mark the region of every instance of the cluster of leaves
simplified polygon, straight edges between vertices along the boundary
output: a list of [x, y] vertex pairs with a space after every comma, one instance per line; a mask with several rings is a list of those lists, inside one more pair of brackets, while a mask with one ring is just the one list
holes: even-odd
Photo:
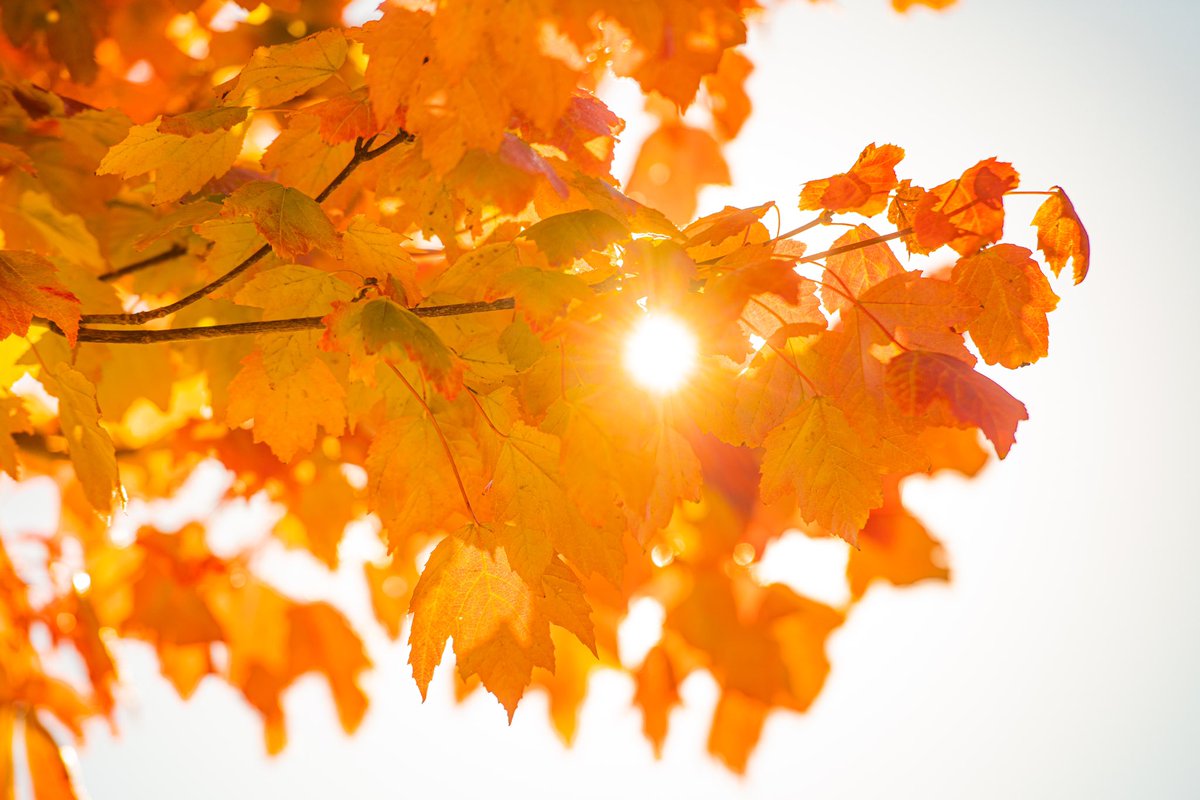
[[[378, 20], [346, 29], [329, 17], [335, 4], [280, 0], [221, 30], [222, 3], [142, 5], [44, 2], [4, 7], [0, 80], [0, 469], [14, 477], [51, 477], [62, 498], [53, 535], [0, 541], [0, 768], [19, 718], [39, 798], [68, 780], [48, 724], [77, 737], [86, 718], [114, 715], [114, 636], [151, 642], [165, 675], [186, 698], [207, 675], [229, 682], [262, 714], [271, 752], [286, 744], [280, 696], [301, 673], [324, 674], [347, 732], [359, 724], [369, 703], [356, 681], [371, 664], [358, 635], [332, 605], [294, 599], [255, 574], [252, 549], [230, 556], [211, 549], [203, 519], [172, 533], [144, 527], [130, 543], [110, 536], [110, 517], [125, 497], [171, 498], [201, 463], [218, 461], [232, 477], [223, 503], [263, 495], [283, 510], [271, 537], [335, 569], [346, 524], [369, 513], [378, 519], [388, 557], [360, 565], [380, 625], [397, 639], [407, 617], [413, 674], [423, 694], [451, 639], [462, 695], [482, 685], [512, 714], [531, 684], [549, 692], [554, 723], [569, 741], [592, 669], [629, 669], [649, 740], [661, 748], [682, 679], [705, 669], [721, 687], [708, 748], [741, 771], [772, 708], [807, 709], [829, 672], [824, 643], [847, 613], [757, 578], [754, 565], [772, 539], [794, 528], [851, 542], [847, 579], [855, 602], [877, 580], [899, 585], [949, 576], [939, 544], [901, 504], [901, 481], [943, 469], [974, 475], [986, 460], [977, 431], [1004, 457], [1026, 408], [975, 367], [978, 360], [1015, 368], [1047, 355], [1047, 314], [1059, 300], [1030, 249], [999, 242], [1017, 172], [992, 158], [929, 190], [896, 178], [901, 148], [869, 145], [846, 173], [805, 184], [798, 203], [815, 217], [795, 231], [769, 231], [773, 203], [691, 219], [699, 185], [728, 180], [718, 141], [735, 135], [746, 115], [745, 1], [389, 4]], [[700, 369], [684, 392], [660, 397], [633, 386], [616, 365], [627, 332], [648, 310], [689, 320], [699, 335]], [[627, 194], [609, 173], [621, 122], [591, 91], [608, 70], [637, 80], [664, 121], [643, 147]], [[1072, 261], [1076, 282], [1087, 274], [1088, 239], [1065, 193], [1053, 189], [1036, 215], [1037, 244], [1055, 275]], [[616, 632], [632, 601], [649, 596], [665, 608], [662, 638], [638, 666], [621, 661]], [[823, 252], [807, 252], [798, 235], [834, 225], [838, 215], [886, 216], [888, 233], [857, 222]], [[898, 239], [913, 256], [954, 251], [952, 268], [906, 269], [888, 243]], [[679, 113], [700, 96], [711, 109], [712, 131], [685, 125]], [[79, 655], [70, 681], [51, 675], [62, 651]]]

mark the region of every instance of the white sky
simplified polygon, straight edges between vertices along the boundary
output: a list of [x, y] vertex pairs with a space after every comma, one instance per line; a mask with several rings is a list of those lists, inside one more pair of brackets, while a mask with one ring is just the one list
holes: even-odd
[[[995, 376], [1032, 411], [1009, 458], [972, 483], [949, 479], [910, 487], [909, 502], [949, 548], [955, 583], [900, 591], [874, 589], [831, 642], [832, 678], [809, 715], [774, 715], [744, 780], [701, 757], [716, 690], [705, 678], [688, 681], [661, 763], [642, 739], [629, 681], [608, 672], [594, 681], [575, 748], [565, 751], [550, 732], [541, 695], [526, 698], [510, 728], [494, 699], [482, 695], [457, 708], [443, 668], [422, 707], [401, 649], [371, 638], [377, 666], [365, 683], [374, 703], [357, 737], [341, 736], [324, 683], [309, 677], [287, 697], [291, 743], [280, 758], [265, 758], [258, 718], [221, 683], [209, 681], [185, 704], [156, 675], [149, 649], [135, 643], [122, 649], [129, 693], [118, 740], [97, 725], [81, 755], [82, 774], [95, 800], [242, 797], [567, 797], [924, 798], [1191, 797], [1200, 795], [1200, 580], [1200, 526], [1195, 522], [1197, 431], [1197, 260], [1189, 239], [1200, 173], [1195, 138], [1200, 126], [1200, 6], [1186, 0], [1134, 3], [1105, 0], [965, 0], [951, 13], [894, 15], [885, 0], [842, 0], [817, 6], [795, 1], [771, 12], [752, 33], [754, 117], [729, 152], [736, 188], [707, 193], [705, 210], [777, 200], [792, 221], [800, 182], [844, 170], [867, 142], [893, 142], [908, 150], [901, 172], [928, 186], [992, 154], [1015, 163], [1027, 189], [1062, 184], [1092, 233], [1093, 273], [1082, 287], [1054, 284], [1063, 301], [1052, 316], [1051, 357], [1036, 366]], [[1032, 247], [1035, 197], [1010, 205], [1009, 240]], [[342, 584], [351, 612], [360, 620], [366, 601]]]

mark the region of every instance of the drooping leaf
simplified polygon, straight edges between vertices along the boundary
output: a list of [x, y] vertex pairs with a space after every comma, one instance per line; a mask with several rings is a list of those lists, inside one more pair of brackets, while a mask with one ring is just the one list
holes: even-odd
[[1029, 418], [1025, 406], [992, 381], [961, 361], [945, 354], [916, 351], [902, 353], [888, 364], [886, 382], [887, 393], [905, 414], [925, 418], [929, 424], [980, 428], [993, 444], [1000, 458], [1005, 458], [1015, 441], [1015, 432], [1018, 422]]
[[298, 190], [268, 181], [253, 181], [240, 187], [225, 200], [222, 215], [228, 218], [246, 215], [280, 258], [291, 260], [316, 248], [335, 253], [339, 250], [340, 241], [335, 228], [318, 203]]
[[12, 335], [25, 336], [34, 316], [45, 317], [59, 326], [65, 333], [70, 344], [74, 346], [80, 320], [80, 304], [78, 298], [58, 282], [55, 265], [43, 257], [30, 252], [6, 250], [0, 250], [0, 340]]
[[100, 424], [100, 412], [97, 405], [95, 387], [87, 378], [63, 361], [42, 372], [44, 386], [49, 393], [58, 398], [62, 433], [66, 440], [68, 451], [77, 476], [90, 503], [101, 514], [109, 514], [121, 488], [113, 442], [108, 433]]
[[510, 721], [535, 666], [552, 670], [555, 665], [547, 620], [539, 608], [535, 592], [511, 569], [503, 549], [488, 553], [469, 528], [445, 538], [434, 551], [414, 591], [411, 602], [413, 622], [409, 638], [411, 649], [409, 661], [423, 697], [448, 639], [452, 637], [459, 673], [466, 679], [476, 674], [507, 710]]
[[1063, 190], [1056, 188], [1055, 192], [1040, 206], [1032, 221], [1037, 230], [1037, 244], [1057, 277], [1070, 259], [1073, 263], [1073, 277], [1076, 284], [1080, 283], [1087, 275], [1090, 257], [1090, 244], [1088, 235], [1079, 218], [1072, 203]]

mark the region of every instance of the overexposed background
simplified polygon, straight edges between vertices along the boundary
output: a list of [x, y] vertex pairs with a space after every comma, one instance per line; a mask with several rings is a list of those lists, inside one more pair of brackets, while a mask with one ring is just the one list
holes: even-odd
[[[1092, 234], [1093, 273], [1081, 287], [1055, 282], [1063, 301], [1051, 318], [1051, 358], [1016, 372], [991, 373], [1031, 409], [1011, 456], [971, 483], [952, 478], [910, 483], [907, 496], [918, 514], [948, 545], [955, 581], [903, 590], [873, 589], [830, 643], [833, 671], [825, 691], [808, 715], [775, 714], [744, 779], [735, 778], [702, 754], [716, 688], [704, 677], [689, 679], [660, 763], [642, 738], [629, 680], [608, 672], [595, 679], [574, 749], [564, 750], [550, 730], [540, 694], [525, 699], [511, 727], [490, 695], [456, 707], [444, 667], [422, 706], [401, 647], [369, 638], [377, 666], [365, 681], [374, 704], [355, 738], [342, 736], [323, 682], [309, 677], [287, 696], [290, 745], [279, 758], [265, 757], [259, 720], [226, 685], [211, 679], [185, 704], [159, 676], [149, 648], [133, 643], [120, 649], [128, 689], [118, 738], [97, 724], [80, 754], [82, 775], [95, 800], [243, 797], [384, 798], [481, 796], [837, 798], [1200, 797], [1200, 580], [1200, 530], [1191, 504], [1200, 497], [1196, 422], [1200, 281], [1192, 242], [1200, 169], [1196, 138], [1200, 125], [1200, 7], [1191, 0], [964, 0], [950, 12], [895, 15], [884, 0], [840, 0], [816, 5], [795, 1], [771, 10], [751, 31], [753, 117], [728, 152], [736, 187], [706, 192], [703, 211], [776, 199], [791, 222], [801, 182], [845, 170], [868, 141], [897, 143], [908, 150], [900, 171], [924, 186], [943, 181], [988, 155], [1014, 162], [1028, 190], [1063, 184]], [[794, 542], [782, 546], [802, 588], [845, 563], [837, 544]], [[1041, 198], [1012, 198], [1007, 240], [1033, 246], [1029, 220]], [[321, 584], [314, 591], [329, 592], [368, 630], [366, 602], [347, 579]], [[654, 616], [639, 608], [630, 648], [643, 647]], [[618, 111], [636, 123], [641, 114], [617, 88]], [[642, 131], [635, 125], [626, 134], [623, 174]]]

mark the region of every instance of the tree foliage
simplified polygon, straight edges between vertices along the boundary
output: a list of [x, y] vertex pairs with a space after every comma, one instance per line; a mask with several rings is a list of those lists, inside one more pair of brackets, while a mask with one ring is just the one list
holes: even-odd
[[[0, 768], [20, 730], [38, 798], [72, 794], [57, 745], [115, 711], [115, 637], [152, 643], [164, 675], [185, 698], [208, 676], [229, 682], [262, 717], [268, 751], [287, 742], [281, 696], [302, 673], [323, 674], [348, 733], [360, 723], [370, 703], [357, 682], [372, 663], [357, 633], [331, 603], [294, 598], [260, 576], [255, 557], [270, 542], [305, 551], [327, 568], [360, 570], [380, 626], [395, 640], [406, 627], [413, 675], [422, 695], [451, 642], [462, 695], [483, 686], [512, 715], [530, 686], [550, 692], [554, 724], [569, 742], [591, 670], [627, 669], [651, 744], [661, 749], [683, 678], [703, 669], [721, 686], [708, 748], [734, 770], [742, 770], [772, 709], [806, 710], [829, 670], [824, 643], [848, 613], [757, 578], [754, 566], [770, 542], [792, 528], [848, 541], [851, 605], [876, 581], [900, 585], [949, 577], [941, 545], [902, 505], [904, 478], [949, 470], [973, 476], [987, 459], [978, 431], [1003, 459], [1028, 411], [976, 363], [1016, 368], [1048, 355], [1047, 315], [1059, 301], [1033, 250], [1002, 241], [1006, 197], [1042, 193], [1034, 243], [1055, 277], [1071, 262], [1076, 283], [1088, 272], [1088, 237], [1064, 191], [1020, 192], [1013, 166], [990, 157], [927, 189], [897, 176], [903, 149], [870, 143], [843, 173], [797, 185], [807, 224], [780, 232], [775, 202], [694, 218], [699, 188], [731, 179], [721, 151], [751, 113], [745, 83], [753, 67], [740, 48], [756, 4], [737, 0], [396, 3], [362, 26], [344, 27], [339, 4], [284, 0], [257, 3], [42, 1], [4, 5], [0, 48], [0, 470], [17, 479], [50, 478], [61, 496], [57, 528], [47, 537], [0, 539]], [[144, 527], [132, 541], [113, 540], [109, 525], [128, 498], [172, 499], [200, 465], [216, 461], [230, 476], [222, 504], [263, 495], [281, 510], [269, 539], [232, 554], [212, 548], [207, 517], [170, 532]], [[672, 314], [695, 330], [700, 363], [688, 386], [671, 395], [636, 387], [619, 365], [626, 335], [645, 314]], [[610, 171], [622, 122], [594, 92], [610, 73], [636, 81], [657, 121], [623, 190]], [[662, 637], [639, 665], [621, 660], [616, 632], [632, 601], [649, 596], [665, 608]], [[379, 522], [380, 559], [343, 565], [338, 548], [347, 524], [369, 514]], [[825, 250], [806, 248], [801, 235], [846, 227]], [[74, 674], [61, 672], [63, 650], [79, 656]]]

